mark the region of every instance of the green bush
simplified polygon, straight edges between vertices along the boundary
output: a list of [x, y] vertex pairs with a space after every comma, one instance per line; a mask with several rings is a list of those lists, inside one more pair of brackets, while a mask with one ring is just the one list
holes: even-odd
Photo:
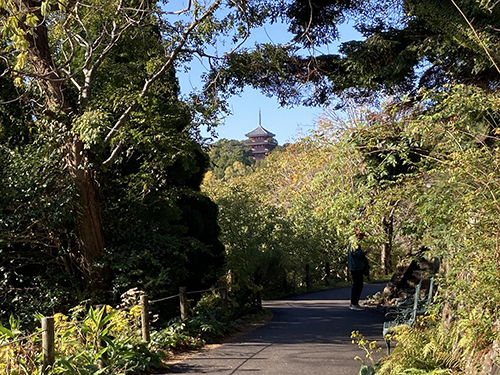
[[[91, 308], [80, 321], [81, 307], [74, 309], [74, 314], [70, 316], [59, 314], [54, 315], [56, 361], [53, 366], [46, 371], [46, 375], [58, 374], [73, 375], [108, 374], [132, 374], [152, 368], [157, 368], [161, 366], [161, 360], [164, 356], [161, 351], [155, 349], [142, 341], [139, 335], [138, 316], [140, 316], [140, 307], [136, 306], [128, 310], [115, 310], [107, 306], [105, 315], [104, 309], [97, 311]], [[29, 336], [20, 330], [18, 319], [10, 318], [10, 329], [0, 325], [0, 371], [7, 375], [37, 375], [42, 373], [41, 338], [41, 330]]]

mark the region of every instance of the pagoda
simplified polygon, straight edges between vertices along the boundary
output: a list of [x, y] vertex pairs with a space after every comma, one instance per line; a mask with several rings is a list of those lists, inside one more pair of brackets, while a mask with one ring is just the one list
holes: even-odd
[[277, 146], [277, 142], [272, 138], [276, 135], [261, 127], [261, 115], [259, 110], [259, 125], [256, 129], [244, 135], [249, 139], [245, 144], [250, 147], [253, 159], [257, 160], [261, 160], [265, 158], [265, 156]]

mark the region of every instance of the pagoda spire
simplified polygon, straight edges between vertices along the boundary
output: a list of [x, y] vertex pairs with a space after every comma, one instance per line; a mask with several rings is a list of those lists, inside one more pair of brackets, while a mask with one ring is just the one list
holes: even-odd
[[255, 129], [244, 136], [249, 138], [245, 144], [251, 148], [252, 156], [254, 159], [259, 160], [265, 158], [265, 156], [277, 146], [277, 142], [272, 138], [276, 135], [262, 127], [262, 121], [261, 109], [259, 109], [259, 126]]

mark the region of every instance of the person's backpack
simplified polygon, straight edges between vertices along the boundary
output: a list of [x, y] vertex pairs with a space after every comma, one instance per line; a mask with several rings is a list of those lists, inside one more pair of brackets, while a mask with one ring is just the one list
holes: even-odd
[[370, 267], [368, 259], [365, 254], [363, 258], [364, 258], [363, 275], [364, 275], [368, 277], [369, 275]]

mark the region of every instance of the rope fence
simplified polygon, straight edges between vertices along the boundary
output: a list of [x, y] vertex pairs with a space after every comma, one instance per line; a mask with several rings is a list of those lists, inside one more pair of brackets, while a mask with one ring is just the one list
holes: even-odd
[[203, 293], [208, 292], [213, 290], [216, 291], [214, 290], [218, 290], [221, 288], [217, 288], [215, 289], [208, 289], [196, 291], [187, 292], [188, 295], [191, 294]]
[[[177, 294], [150, 301], [149, 300], [149, 304], [153, 304], [158, 302], [162, 302], [163, 301], [168, 300], [179, 297], [180, 296], [180, 292], [179, 294]], [[185, 293], [188, 295], [193, 294], [203, 293], [207, 292], [220, 290], [224, 288], [210, 288], [212, 289], [207, 289], [195, 291], [191, 291]]]
[[[155, 303], [172, 299], [179, 297], [179, 302], [180, 316], [182, 321], [188, 320], [188, 312], [189, 308], [187, 295], [197, 294], [209, 292], [219, 291], [221, 296], [221, 307], [223, 312], [227, 312], [228, 306], [228, 295], [226, 286], [222, 285], [221, 287], [187, 292], [187, 287], [180, 287], [178, 294], [150, 301], [145, 293], [140, 296], [141, 316], [140, 322], [141, 324], [141, 334], [143, 342], [150, 342], [150, 316], [149, 306]], [[55, 335], [54, 316], [43, 317], [41, 321], [41, 330], [37, 332], [8, 342], [0, 343], [1, 348], [25, 341], [41, 334], [42, 338], [43, 371], [55, 363]], [[96, 311], [102, 312], [105, 317], [106, 311], [106, 305], [96, 305]], [[102, 345], [104, 348], [105, 344], [103, 341]]]
[[155, 300], [151, 301], [149, 301], [150, 304], [154, 304], [154, 303], [163, 301], [175, 298], [180, 296], [180, 294], [178, 294], [170, 296]]
[[6, 347], [16, 343], [25, 341], [33, 337], [37, 336], [41, 333], [43, 333], [43, 329], [42, 331], [34, 333], [30, 335], [25, 336], [5, 343], [0, 344], [0, 349], [4, 347]]

